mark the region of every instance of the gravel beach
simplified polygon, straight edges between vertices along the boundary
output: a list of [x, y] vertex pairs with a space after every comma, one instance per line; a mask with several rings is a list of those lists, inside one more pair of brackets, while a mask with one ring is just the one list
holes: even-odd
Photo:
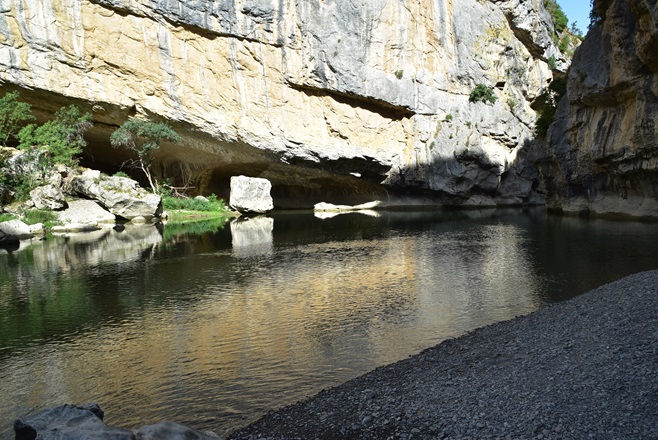
[[658, 439], [658, 270], [636, 274], [594, 290], [569, 301], [544, 308], [528, 316], [492, 325], [448, 341], [402, 361], [384, 367], [303, 401], [270, 413], [251, 425], [230, 435], [229, 439], [490, 439]]

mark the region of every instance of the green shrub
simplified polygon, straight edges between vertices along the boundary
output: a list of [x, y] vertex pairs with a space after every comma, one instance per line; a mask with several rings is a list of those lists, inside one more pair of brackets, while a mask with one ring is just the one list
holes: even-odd
[[191, 198], [184, 198], [169, 196], [163, 196], [163, 206], [165, 210], [183, 210], [209, 212], [221, 212], [228, 211], [223, 200], [218, 199], [216, 195], [212, 194], [207, 197], [207, 201], [201, 199]]
[[552, 56], [548, 59], [548, 65], [551, 70], [556, 70], [557, 68], [557, 60], [555, 56], [554, 55], [550, 55]]
[[567, 51], [569, 47], [570, 40], [569, 35], [565, 34], [559, 41], [558, 45], [558, 49], [563, 53], [567, 53]]
[[0, 100], [0, 145], [6, 146], [10, 139], [16, 137], [20, 131], [28, 122], [36, 119], [31, 112], [31, 105], [18, 101], [20, 95], [19, 92], [7, 92]]
[[398, 80], [403, 78], [404, 75], [404, 71], [402, 70], [397, 70], [395, 73], [395, 75]]
[[12, 214], [3, 213], [5, 214], [0, 214], [0, 223], [16, 219], [16, 216]]
[[453, 115], [451, 114], [447, 114], [444, 120], [447, 122], [451, 122], [453, 119]]
[[60, 222], [57, 216], [53, 211], [45, 210], [34, 209], [24, 212], [22, 215], [22, 221], [27, 224], [31, 225], [39, 223], [43, 223], [45, 227], [51, 227], [60, 224]]
[[72, 105], [60, 109], [55, 115], [54, 119], [40, 126], [31, 124], [23, 128], [18, 134], [20, 142], [19, 149], [26, 150], [34, 146], [48, 150], [50, 164], [59, 163], [69, 166], [77, 166], [78, 156], [87, 145], [83, 137], [84, 132], [91, 127], [91, 114], [80, 115], [79, 109]]
[[535, 125], [535, 133], [537, 137], [545, 138], [550, 127], [554, 120], [556, 111], [556, 105], [548, 105], [543, 108], [538, 119], [536, 120]]
[[130, 176], [126, 173], [123, 171], [118, 171], [113, 175], [116, 177], [121, 177], [130, 178]]
[[569, 21], [566, 15], [559, 4], [554, 0], [544, 0], [544, 6], [550, 14], [553, 20], [555, 27], [556, 34], [560, 34], [567, 28]]
[[497, 101], [497, 97], [494, 92], [492, 87], [489, 87], [484, 84], [478, 83], [470, 94], [469, 98], [469, 102], [474, 103], [480, 101], [486, 103], [488, 102], [493, 104]]

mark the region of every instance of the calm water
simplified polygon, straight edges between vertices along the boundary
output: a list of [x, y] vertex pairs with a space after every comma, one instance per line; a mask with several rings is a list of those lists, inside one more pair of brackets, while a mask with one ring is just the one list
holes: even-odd
[[389, 212], [376, 217], [353, 213], [322, 220], [309, 213], [293, 213], [228, 224], [221, 230], [194, 234], [166, 226], [164, 232], [148, 227], [73, 236], [0, 251], [0, 436], [12, 439], [11, 422], [18, 417], [47, 406], [95, 401], [105, 410], [108, 424], [131, 428], [166, 419], [223, 434], [254, 419], [266, 411], [297, 400], [480, 326], [533, 311], [546, 304], [563, 300], [633, 272], [658, 268], [658, 225], [545, 216], [541, 211], [494, 210], [459, 212]]

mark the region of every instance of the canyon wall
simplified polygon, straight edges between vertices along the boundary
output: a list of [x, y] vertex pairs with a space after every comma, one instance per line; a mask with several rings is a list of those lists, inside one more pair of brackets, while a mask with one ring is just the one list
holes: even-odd
[[[309, 206], [316, 202], [355, 203], [378, 198], [394, 203], [409, 203], [420, 200], [460, 205], [543, 203], [537, 172], [530, 164], [536, 113], [533, 106], [554, 76], [549, 66], [564, 72], [569, 64], [554, 45], [552, 20], [540, 1], [399, 0], [0, 0], [0, 91], [18, 89], [43, 121], [63, 105], [73, 103], [92, 114], [94, 122], [86, 164], [115, 169], [127, 157], [109, 146], [109, 134], [129, 117], [140, 116], [170, 123], [183, 137], [177, 145], [165, 144], [156, 157], [158, 171], [184, 183], [190, 179], [199, 192], [215, 192], [225, 197], [230, 175], [243, 174], [272, 180], [275, 204], [280, 207]], [[479, 82], [494, 88], [496, 103], [469, 102], [469, 94]]]
[[546, 155], [539, 168], [546, 184], [548, 206], [565, 212], [646, 217], [658, 217], [658, 9], [656, 0], [601, 0], [594, 3], [597, 21], [574, 56], [568, 77], [567, 91], [558, 108], [555, 122], [549, 133]]

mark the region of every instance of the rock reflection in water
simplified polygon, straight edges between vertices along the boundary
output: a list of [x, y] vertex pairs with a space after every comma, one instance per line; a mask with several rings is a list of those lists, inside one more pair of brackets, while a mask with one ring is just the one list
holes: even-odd
[[238, 258], [242, 258], [263, 255], [271, 254], [273, 250], [273, 237], [274, 221], [271, 217], [261, 216], [256, 217], [242, 217], [235, 220], [230, 223], [230, 227], [232, 238], [233, 255]]

